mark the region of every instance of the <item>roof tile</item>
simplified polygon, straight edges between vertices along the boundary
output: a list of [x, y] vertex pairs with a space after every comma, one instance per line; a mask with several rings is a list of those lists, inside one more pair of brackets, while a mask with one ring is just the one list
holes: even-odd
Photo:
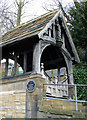
[[20, 38], [20, 39], [25, 36], [26, 38], [28, 34], [28, 37], [30, 34], [30, 37], [32, 33], [36, 34], [42, 30], [46, 25], [48, 22], [49, 24], [49, 22], [54, 16], [58, 11], [56, 9], [55, 11], [47, 13], [41, 16], [29, 21], [29, 22], [23, 24], [19, 26], [8, 32], [4, 35], [2, 36], [2, 40], [0, 44], [2, 44], [6, 42], [7, 43], [9, 41], [14, 41], [16, 39]]

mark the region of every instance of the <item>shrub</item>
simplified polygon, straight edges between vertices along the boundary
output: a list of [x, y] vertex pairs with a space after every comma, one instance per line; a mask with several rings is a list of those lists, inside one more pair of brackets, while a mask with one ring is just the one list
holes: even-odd
[[[74, 71], [74, 84], [86, 84], [87, 86], [87, 69], [85, 68], [86, 69], [80, 68], [75, 70]], [[78, 100], [86, 100], [87, 102], [87, 87], [77, 87], [77, 92]]]

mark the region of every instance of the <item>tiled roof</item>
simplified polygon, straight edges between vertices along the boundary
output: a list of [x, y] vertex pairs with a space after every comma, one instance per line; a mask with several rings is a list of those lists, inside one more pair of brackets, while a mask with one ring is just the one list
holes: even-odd
[[8, 43], [9, 45], [9, 42], [13, 41], [13, 42], [18, 39], [22, 39], [24, 36], [26, 39], [27, 35], [28, 37], [31, 36], [36, 35], [45, 27], [48, 22], [49, 24], [49, 22], [55, 15], [58, 11], [59, 10], [54, 10], [56, 11], [49, 12], [43, 15], [32, 20], [30, 20], [30, 21], [15, 28], [11, 30], [4, 35], [2, 37], [2, 42], [1, 40], [0, 44], [3, 44]]

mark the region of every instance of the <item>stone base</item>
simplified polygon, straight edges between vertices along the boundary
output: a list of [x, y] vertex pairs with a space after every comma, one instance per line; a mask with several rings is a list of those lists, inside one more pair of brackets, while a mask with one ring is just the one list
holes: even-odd
[[74, 99], [74, 97], [75, 91], [74, 93], [75, 89], [74, 91], [74, 86], [68, 86], [68, 93], [69, 97], [67, 98], [72, 99]]

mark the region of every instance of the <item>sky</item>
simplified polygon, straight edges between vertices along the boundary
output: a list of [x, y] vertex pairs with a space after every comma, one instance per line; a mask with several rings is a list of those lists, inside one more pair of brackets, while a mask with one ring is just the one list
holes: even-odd
[[[48, 6], [49, 4], [53, 5], [55, 3], [52, 1], [58, 1], [56, 0], [24, 0], [27, 1], [32, 1], [25, 5], [25, 6], [23, 10], [25, 13], [23, 17], [22, 18], [22, 22], [20, 23], [24, 23], [30, 20], [31, 19], [41, 15], [47, 12], [48, 11], [44, 10], [42, 6], [45, 6], [43, 5]], [[8, 2], [6, 3], [9, 4], [11, 6], [12, 10], [12, 11], [16, 11], [15, 10], [14, 4], [13, 4], [15, 0], [0, 0], [0, 1], [4, 2]], [[62, 3], [63, 7], [64, 7], [69, 4], [73, 3], [73, 0], [58, 0]], [[20, 0], [16, 0], [18, 1]]]
[[[27, 17], [23, 18], [23, 22], [28, 21], [29, 19], [32, 19], [32, 15], [33, 15], [33, 17], [36, 17], [41, 15], [47, 12], [46, 10], [43, 9], [43, 6], [46, 5], [46, 6], [50, 4], [53, 4], [53, 0], [33, 0], [33, 2], [31, 4], [26, 7], [26, 10], [27, 12], [25, 13], [25, 16], [27, 16]], [[60, 0], [62, 2], [64, 8], [66, 5], [73, 3], [73, 0]], [[31, 14], [31, 16], [29, 16], [29, 13]], [[56, 0], [54, 0], [55, 2]], [[29, 16], [29, 17], [28, 16]]]

